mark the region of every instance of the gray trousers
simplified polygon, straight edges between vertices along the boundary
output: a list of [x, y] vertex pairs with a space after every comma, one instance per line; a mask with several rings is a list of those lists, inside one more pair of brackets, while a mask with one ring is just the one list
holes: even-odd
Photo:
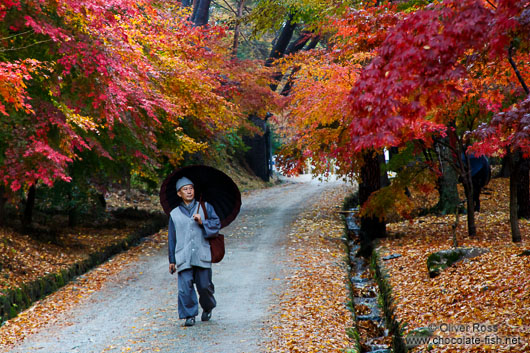
[[[204, 311], [209, 311], [216, 307], [216, 301], [214, 297], [214, 286], [212, 282], [212, 272], [211, 268], [192, 267], [191, 269], [182, 270], [178, 274], [178, 311], [180, 320], [189, 317], [194, 317], [198, 315], [198, 302]], [[199, 297], [199, 301], [197, 301], [197, 295], [193, 286], [194, 282], [195, 283]]]

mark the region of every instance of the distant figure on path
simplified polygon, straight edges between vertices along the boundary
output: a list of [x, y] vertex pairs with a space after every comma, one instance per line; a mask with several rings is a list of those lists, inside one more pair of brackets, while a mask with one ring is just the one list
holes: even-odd
[[[180, 319], [186, 319], [184, 326], [194, 326], [195, 318], [198, 314], [198, 303], [203, 309], [201, 317], [202, 322], [210, 320], [212, 311], [216, 306], [216, 301], [214, 297], [214, 286], [212, 282], [211, 257], [210, 245], [207, 238], [218, 233], [221, 227], [221, 222], [214, 209], [209, 203], [205, 203], [207, 218], [199, 204], [195, 199], [195, 191], [193, 181], [183, 176], [177, 182], [176, 187], [178, 196], [182, 199], [181, 204], [173, 209], [170, 213], [168, 237], [169, 273], [178, 272], [178, 311]], [[194, 283], [199, 295], [199, 301], [194, 288]]]

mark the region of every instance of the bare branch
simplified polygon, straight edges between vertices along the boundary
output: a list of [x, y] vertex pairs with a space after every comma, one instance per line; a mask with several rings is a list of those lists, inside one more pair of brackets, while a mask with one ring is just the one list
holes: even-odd
[[11, 51], [21, 50], [37, 45], [49, 42], [54, 40], [50, 39], [46, 39], [48, 40], [39, 41], [28, 45], [23, 47], [10, 48], [4, 49], [0, 49], [0, 52], [4, 52]]
[[218, 1], [214, 1], [214, 3], [218, 5], [218, 6], [223, 8], [231, 12], [235, 15], [237, 16], [237, 11], [233, 9], [231, 5], [225, 0], [221, 0], [226, 4], [227, 7], [222, 6]]
[[512, 57], [514, 48], [513, 42], [512, 42], [508, 50], [508, 59], [513, 69], [514, 70], [519, 81], [527, 95], [529, 95], [530, 91], [516, 65]]
[[495, 9], [497, 9], [497, 6], [489, 0], [486, 0], [487, 3]]
[[217, 2], [213, 1], [217, 7], [218, 7], [228, 12], [232, 12], [232, 10], [228, 8]]
[[14, 34], [14, 35], [2, 38], [0, 38], [0, 40], [5, 40], [10, 39], [15, 37], [24, 35], [29, 33], [33, 33], [33, 30], [28, 30], [28, 31], [20, 33]]

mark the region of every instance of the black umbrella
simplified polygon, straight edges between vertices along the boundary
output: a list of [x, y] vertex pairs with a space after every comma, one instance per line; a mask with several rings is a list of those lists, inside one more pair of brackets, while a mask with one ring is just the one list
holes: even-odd
[[165, 179], [161, 187], [160, 194], [160, 201], [165, 213], [169, 215], [170, 212], [181, 203], [182, 199], [177, 195], [176, 184], [178, 180], [184, 176], [188, 178], [194, 183], [195, 195], [195, 199], [205, 201], [213, 206], [221, 221], [221, 228], [225, 227], [235, 219], [239, 212], [241, 204], [241, 195], [237, 186], [231, 178], [221, 171], [215, 168], [203, 165], [195, 165], [186, 167], [176, 170]]

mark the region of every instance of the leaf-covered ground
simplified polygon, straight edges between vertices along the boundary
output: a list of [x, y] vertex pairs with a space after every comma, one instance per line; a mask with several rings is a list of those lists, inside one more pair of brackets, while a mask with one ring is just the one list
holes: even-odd
[[142, 255], [150, 256], [161, 247], [166, 246], [166, 240], [167, 234], [161, 232], [145, 238], [141, 245], [134, 247], [128, 251], [117, 255], [88, 273], [79, 277], [62, 288], [52, 295], [45, 298], [37, 302], [29, 309], [21, 313], [16, 317], [6, 322], [0, 329], [0, 347], [9, 348], [22, 340], [29, 335], [37, 332], [42, 329], [45, 325], [55, 322], [59, 314], [73, 307], [89, 300], [90, 296], [101, 288], [102, 285], [110, 278], [123, 270], [124, 266], [136, 260]]
[[57, 244], [46, 242], [37, 241], [29, 235], [24, 235], [7, 228], [0, 228], [0, 290], [18, 286], [19, 284], [35, 280], [49, 273], [55, 273], [87, 258], [92, 253], [125, 239], [128, 235], [136, 230], [139, 225], [139, 221], [128, 221], [127, 227], [118, 229], [95, 229], [79, 227], [73, 228], [58, 236]]
[[[529, 246], [530, 223], [524, 219], [520, 221], [523, 243], [517, 244], [511, 243], [508, 209], [508, 179], [493, 179], [481, 197], [481, 212], [476, 214], [477, 236], [471, 239], [467, 235], [466, 216], [461, 216], [457, 232], [459, 246], [486, 248], [490, 251], [478, 257], [458, 263], [441, 273], [438, 277], [430, 278], [427, 270], [426, 261], [429, 254], [452, 246], [452, 225], [455, 219], [454, 215], [439, 217], [433, 216], [419, 217], [410, 222], [388, 224], [389, 238], [380, 243], [381, 255], [402, 254], [400, 258], [384, 261], [384, 265], [388, 271], [393, 288], [398, 318], [407, 324], [407, 331], [422, 327], [436, 328], [433, 338], [439, 337], [437, 344], [433, 344], [428, 352], [530, 352], [530, 256], [518, 256]], [[424, 352], [428, 346], [422, 344], [412, 352]]]
[[346, 253], [341, 237], [343, 233], [343, 224], [337, 212], [348, 190], [344, 187], [323, 195], [311, 205], [307, 205], [307, 210], [294, 225], [286, 243], [288, 254], [286, 261], [292, 270], [287, 274], [285, 290], [280, 295], [279, 305], [273, 309], [279, 313], [275, 321], [271, 322], [271, 339], [266, 350], [272, 352], [342, 352], [353, 344], [346, 334], [346, 328], [353, 326], [352, 315], [346, 307], [349, 297], [347, 286], [347, 269], [344, 257]]

